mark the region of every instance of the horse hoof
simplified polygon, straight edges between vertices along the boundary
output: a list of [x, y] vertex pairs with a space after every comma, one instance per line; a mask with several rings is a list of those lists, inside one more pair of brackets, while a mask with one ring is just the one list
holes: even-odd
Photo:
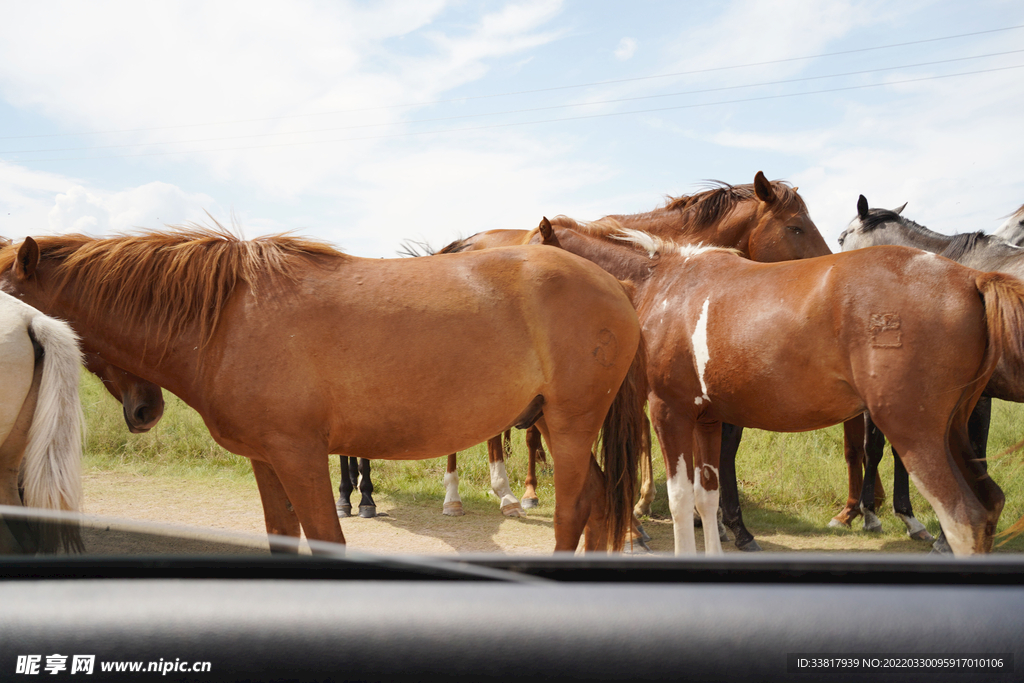
[[627, 542], [623, 548], [623, 554], [631, 555], [636, 554], [645, 554], [653, 552], [642, 538], [639, 537], [632, 539], [632, 542]]
[[443, 514], [449, 516], [464, 516], [464, 511], [461, 502], [451, 502], [443, 504]]
[[651, 509], [650, 505], [637, 504], [634, 508], [634, 515], [638, 518], [645, 517], [651, 517]]
[[376, 510], [376, 506], [359, 506], [359, 518], [374, 518], [377, 514]]
[[833, 518], [828, 525], [829, 528], [851, 528], [851, 523], [842, 521], [838, 518]]
[[762, 552], [762, 549], [755, 539], [751, 539], [751, 540], [741, 545], [738, 541], [735, 546], [742, 552]]
[[535, 508], [539, 506], [539, 498], [525, 498], [521, 500], [521, 504], [524, 509], [531, 509]]
[[351, 505], [339, 505], [335, 507], [339, 518], [347, 518], [351, 516], [351, 512], [352, 508]]
[[504, 516], [512, 518], [518, 518], [525, 515], [525, 512], [522, 506], [518, 503], [502, 506], [501, 511]]
[[908, 535], [911, 539], [920, 541], [933, 542], [935, 541], [934, 537], [925, 529], [922, 529], [918, 531], [913, 533], [908, 532]]
[[730, 539], [728, 535], [727, 530], [724, 524], [720, 520], [718, 523], [719, 538], [721, 542], [728, 542]]
[[639, 534], [639, 538], [645, 543], [651, 541], [651, 538], [642, 525], [638, 523], [635, 529], [636, 533]]
[[944, 536], [934, 542], [930, 554], [949, 556], [953, 555], [953, 551], [946, 540]]

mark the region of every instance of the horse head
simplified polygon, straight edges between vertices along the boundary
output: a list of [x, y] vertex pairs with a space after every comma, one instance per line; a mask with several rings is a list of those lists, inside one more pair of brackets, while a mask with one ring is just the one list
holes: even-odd
[[108, 363], [96, 353], [88, 350], [82, 355], [86, 368], [100, 379], [105, 389], [123, 405], [123, 414], [130, 433], [145, 433], [154, 427], [161, 418], [164, 410], [164, 401], [160, 387], [120, 368]]
[[915, 246], [912, 242], [902, 239], [903, 235], [909, 232], [911, 227], [921, 227], [900, 216], [907, 205], [906, 203], [892, 210], [877, 208], [872, 209], [864, 195], [860, 195], [857, 204], [857, 215], [840, 235], [838, 241], [842, 251], [846, 251], [880, 245], [905, 244]]

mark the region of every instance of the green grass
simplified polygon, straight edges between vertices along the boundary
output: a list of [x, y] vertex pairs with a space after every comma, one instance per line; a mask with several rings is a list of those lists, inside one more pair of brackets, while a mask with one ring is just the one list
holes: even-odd
[[[814, 432], [790, 434], [745, 430], [737, 461], [744, 520], [756, 535], [778, 532], [791, 534], [860, 533], [856, 531], [826, 529], [826, 524], [846, 502], [847, 477], [841, 425]], [[94, 377], [83, 371], [82, 398], [88, 425], [85, 468], [192, 478], [251, 479], [249, 460], [227, 452], [213, 442], [200, 417], [177, 398], [165, 392], [166, 408], [162, 421], [149, 434], [131, 435], [124, 426], [120, 405], [105, 392]], [[998, 529], [1004, 529], [1024, 515], [1024, 451], [1001, 458], [993, 457], [1024, 437], [1024, 405], [995, 401], [989, 445], [991, 476], [1004, 490], [1007, 500]], [[420, 461], [373, 461], [373, 478], [377, 491], [398, 503], [441, 505], [444, 495], [442, 482], [446, 461], [442, 458]], [[491, 493], [485, 444], [459, 453], [460, 493], [467, 508], [494, 508], [496, 501]], [[888, 445], [881, 469], [887, 500], [882, 509], [883, 534], [902, 539], [904, 526], [891, 514], [892, 460]], [[506, 462], [513, 491], [520, 494], [526, 472], [526, 449], [522, 431], [513, 431], [513, 456]], [[652, 514], [668, 517], [663, 460], [656, 445], [653, 458], [657, 493]], [[919, 519], [937, 536], [939, 525], [928, 503], [911, 486], [913, 506]], [[544, 510], [554, 502], [554, 491], [550, 466], [540, 470], [538, 492]], [[1024, 553], [1024, 535], [1008, 542], [1002, 549]], [[337, 479], [337, 458], [332, 456], [332, 474]]]

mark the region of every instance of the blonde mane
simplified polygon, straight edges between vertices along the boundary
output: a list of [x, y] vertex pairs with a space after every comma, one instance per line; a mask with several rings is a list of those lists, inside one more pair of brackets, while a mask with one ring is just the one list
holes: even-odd
[[[87, 318], [116, 315], [120, 320], [141, 323], [148, 333], [146, 337], [164, 348], [174, 339], [177, 330], [194, 325], [198, 327], [201, 346], [207, 344], [215, 330], [223, 307], [239, 283], [243, 283], [255, 292], [276, 279], [294, 279], [299, 265], [310, 263], [316, 257], [349, 258], [324, 242], [283, 234], [243, 240], [216, 222], [214, 228], [191, 224], [172, 226], [168, 231], [150, 231], [107, 238], [96, 238], [75, 234], [37, 238], [41, 265], [51, 263], [55, 297], [72, 284], [78, 292], [78, 302]], [[10, 269], [19, 246], [0, 248], [0, 273]]]
[[648, 256], [653, 259], [658, 256], [679, 255], [688, 258], [703, 253], [714, 251], [730, 253], [742, 256], [742, 252], [736, 249], [709, 245], [705, 246], [701, 244], [681, 244], [638, 230], [621, 229], [618, 233], [608, 235], [608, 237], [633, 245], [647, 252]]

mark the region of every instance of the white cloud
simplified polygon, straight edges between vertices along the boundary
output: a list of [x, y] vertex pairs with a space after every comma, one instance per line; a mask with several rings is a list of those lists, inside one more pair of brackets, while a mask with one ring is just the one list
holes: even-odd
[[635, 53], [637, 48], [637, 43], [635, 39], [628, 37], [623, 37], [620, 41], [613, 53], [615, 57], [621, 61], [629, 60]]
[[216, 216], [218, 209], [212, 197], [199, 193], [190, 194], [173, 185], [161, 182], [152, 182], [135, 188], [113, 193], [87, 189], [80, 185], [71, 186], [56, 196], [48, 215], [48, 230], [53, 233], [80, 232], [97, 235], [128, 231], [139, 228], [155, 228], [192, 221], [205, 222], [207, 209]]

